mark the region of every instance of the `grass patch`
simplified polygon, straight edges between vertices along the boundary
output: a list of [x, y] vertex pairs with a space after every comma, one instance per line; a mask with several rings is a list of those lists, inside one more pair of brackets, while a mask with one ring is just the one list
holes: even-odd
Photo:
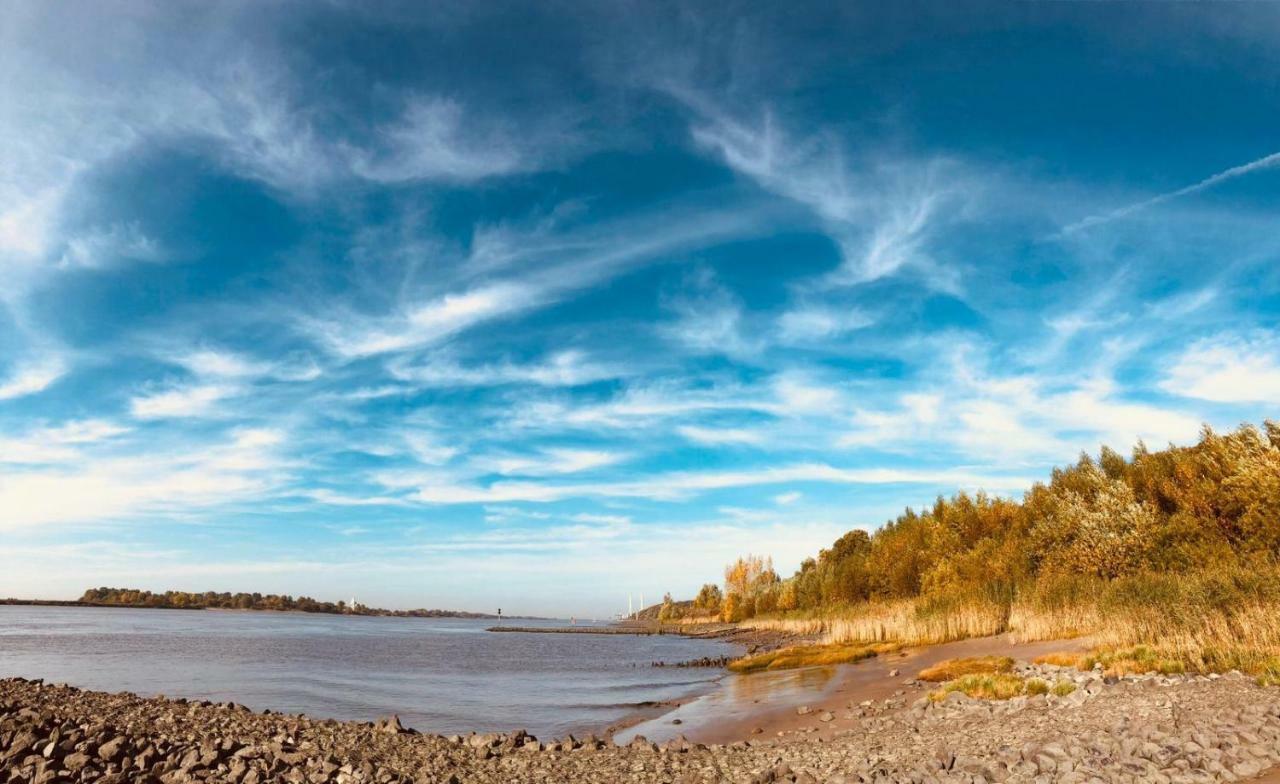
[[1117, 677], [1130, 674], [1158, 673], [1167, 675], [1185, 673], [1188, 668], [1186, 662], [1179, 657], [1162, 652], [1149, 646], [1141, 645], [1127, 648], [1095, 651], [1082, 658], [1078, 666], [1082, 670], [1091, 670], [1100, 664], [1106, 675]]
[[980, 674], [968, 674], [949, 681], [928, 695], [933, 702], [943, 701], [952, 692], [961, 692], [972, 698], [990, 700], [1007, 700], [1015, 697], [1054, 694], [1058, 696], [1065, 696], [1075, 691], [1075, 685], [1069, 682], [1059, 682], [1051, 686], [1047, 681], [1037, 678], [1025, 679], [1007, 672]]
[[727, 666], [730, 671], [744, 674], [756, 672], [798, 668], [803, 667], [853, 663], [899, 649], [899, 645], [891, 643], [871, 644], [841, 644], [792, 646], [735, 660]]
[[1035, 664], [1044, 664], [1054, 666], [1082, 669], [1081, 665], [1085, 658], [1085, 654], [1081, 653], [1074, 653], [1059, 652], [1047, 654], [1037, 657], [1033, 660]]
[[1015, 675], [1004, 673], [992, 674], [968, 674], [947, 682], [939, 689], [929, 694], [932, 701], [941, 701], [954, 692], [961, 692], [975, 699], [1006, 700], [1026, 693], [1027, 681]]
[[931, 682], [951, 681], [967, 675], [991, 675], [1011, 672], [1015, 661], [1009, 657], [986, 656], [984, 657], [971, 657], [946, 660], [923, 670], [917, 675], [918, 679]]
[[1077, 668], [1082, 671], [1089, 671], [1100, 665], [1105, 675], [1120, 677], [1125, 675], [1155, 673], [1169, 675], [1188, 673], [1223, 673], [1236, 670], [1255, 676], [1261, 685], [1280, 685], [1280, 657], [1269, 651], [1262, 651], [1238, 646], [1195, 648], [1180, 648], [1164, 645], [1134, 645], [1096, 648], [1088, 653], [1053, 653], [1035, 658], [1035, 663]]

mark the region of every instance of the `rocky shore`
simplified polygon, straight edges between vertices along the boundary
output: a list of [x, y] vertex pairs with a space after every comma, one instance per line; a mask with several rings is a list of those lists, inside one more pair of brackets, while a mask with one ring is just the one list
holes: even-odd
[[248, 711], [244, 706], [94, 692], [18, 679], [0, 680], [0, 782], [202, 782], [318, 784], [464, 782], [942, 782], [1202, 782], [1246, 780], [1280, 763], [1280, 689], [1261, 687], [1245, 676], [1138, 676], [1119, 679], [1023, 664], [1020, 671], [1055, 681], [1071, 680], [1078, 688], [1068, 696], [1040, 695], [995, 703], [975, 701], [957, 693], [938, 703], [904, 694], [871, 703], [851, 703], [844, 709], [854, 726], [825, 741], [817, 735], [831, 712], [812, 713], [813, 730], [798, 729], [779, 737], [718, 745], [696, 744], [680, 739], [659, 746], [640, 740], [619, 748], [595, 738], [540, 741], [520, 732], [448, 738], [406, 731], [394, 717], [371, 724]]

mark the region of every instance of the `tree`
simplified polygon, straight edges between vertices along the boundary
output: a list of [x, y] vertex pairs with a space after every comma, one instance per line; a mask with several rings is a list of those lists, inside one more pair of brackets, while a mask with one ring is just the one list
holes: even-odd
[[720, 588], [716, 584], [708, 583], [703, 585], [694, 601], [695, 607], [700, 610], [716, 614], [720, 612], [721, 604], [723, 600], [723, 594]]

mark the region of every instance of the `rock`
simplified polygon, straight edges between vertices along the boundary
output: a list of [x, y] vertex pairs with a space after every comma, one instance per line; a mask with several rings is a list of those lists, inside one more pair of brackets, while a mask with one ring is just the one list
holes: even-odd
[[900, 670], [896, 669], [892, 669], [889, 673], [889, 677], [895, 678], [900, 676]]
[[87, 766], [91, 760], [87, 754], [79, 752], [68, 755], [63, 761], [63, 766], [72, 773], [76, 773]]
[[107, 763], [113, 763], [118, 761], [123, 754], [125, 746], [127, 742], [124, 737], [116, 737], [99, 746], [96, 753], [98, 758]]
[[1070, 708], [1073, 698], [1018, 697], [999, 704], [954, 693], [938, 704], [926, 698], [891, 699], [859, 708], [850, 700], [849, 728], [823, 727], [836, 717], [820, 706], [796, 709], [800, 716], [816, 714], [810, 725], [769, 738], [762, 727], [750, 728], [749, 740], [708, 748], [679, 737], [658, 748], [641, 737], [626, 746], [606, 745], [595, 737], [542, 744], [523, 730], [446, 738], [395, 730], [399, 722], [391, 716], [370, 724], [241, 711], [197, 700], [180, 706], [176, 702], [33, 685], [17, 679], [0, 678], [0, 768], [4, 784], [124, 784], [137, 781], [152, 784], [404, 784], [432, 782], [489, 784], [561, 781], [692, 784], [751, 781], [856, 783], [889, 782], [1160, 782], [1167, 784], [1241, 780], [1280, 763], [1280, 689], [1264, 689], [1243, 677], [1126, 677], [1115, 687], [1104, 686], [1102, 675], [1051, 670], [1022, 662], [1014, 670], [1022, 676], [1096, 687], [1085, 709]]
[[398, 734], [406, 732], [405, 728], [402, 725], [398, 715], [394, 714], [381, 718], [375, 723], [375, 729], [388, 734]]

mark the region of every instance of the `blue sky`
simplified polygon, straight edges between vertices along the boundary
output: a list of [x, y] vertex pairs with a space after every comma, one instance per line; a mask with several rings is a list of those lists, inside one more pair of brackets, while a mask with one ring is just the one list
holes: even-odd
[[617, 612], [631, 593], [688, 595], [738, 553], [770, 553], [785, 571], [852, 526], [873, 528], [905, 507], [965, 488], [1014, 495], [1084, 449], [1191, 442], [1203, 422], [1220, 428], [1276, 416], [1280, 390], [1280, 127], [1280, 9], [1273, 5], [1076, 3], [803, 5], [619, 3], [333, 3], [5, 4], [0, 25], [0, 596], [74, 596], [90, 585], [289, 592], [389, 606], [591, 614]]

